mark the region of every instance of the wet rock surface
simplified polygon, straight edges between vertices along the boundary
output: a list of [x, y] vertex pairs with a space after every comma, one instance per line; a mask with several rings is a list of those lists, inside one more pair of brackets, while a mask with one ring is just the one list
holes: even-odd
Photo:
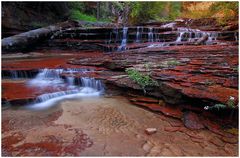
[[[192, 98], [196, 98], [223, 103], [226, 104], [230, 96], [232, 96], [238, 100], [238, 74], [237, 70], [238, 64], [238, 51], [236, 46], [221, 46], [180, 46], [161, 48], [146, 48], [135, 51], [126, 51], [122, 53], [114, 53], [107, 55], [100, 60], [94, 59], [77, 59], [71, 60], [71, 63], [85, 65], [104, 66], [109, 69], [113, 70], [123, 70], [131, 67], [143, 73], [149, 73], [153, 79], [159, 82], [161, 86], [159, 86], [157, 91], [163, 93], [167, 96], [176, 97], [177, 93]], [[126, 75], [126, 77], [116, 78], [112, 79], [112, 78], [106, 79], [117, 85], [136, 89], [131, 82]], [[168, 92], [167, 89], [171, 89]], [[160, 97], [160, 94], [156, 95]]]
[[185, 112], [183, 118], [184, 125], [188, 128], [193, 129], [200, 129], [204, 128], [204, 126], [201, 122], [197, 114], [196, 114], [192, 112]]
[[[238, 149], [238, 105], [238, 37], [231, 27], [216, 37], [209, 33], [207, 37], [216, 38], [208, 45], [195, 45], [196, 39], [191, 37], [197, 35], [196, 30], [181, 28], [163, 28], [155, 24], [155, 29], [148, 25], [141, 28], [131, 27], [114, 29], [110, 26], [105, 28], [75, 28], [63, 31], [55, 35], [46, 43], [42, 43], [34, 52], [28, 53], [4, 54], [2, 68], [3, 79], [2, 84], [3, 91], [2, 100], [4, 104], [2, 127], [3, 138], [2, 155], [15, 156], [77, 156], [81, 155], [96, 156], [219, 156], [236, 156]], [[43, 111], [28, 111], [24, 106], [42, 94], [63, 91], [72, 86], [81, 85], [83, 77], [100, 80], [106, 84], [105, 97], [88, 99], [70, 100], [59, 102], [49, 110]], [[65, 86], [33, 88], [26, 85], [34, 76], [44, 69], [52, 71], [61, 70], [57, 75], [57, 79], [67, 83]], [[143, 75], [149, 76], [156, 84], [145, 87], [145, 96], [142, 86], [136, 83], [125, 71], [127, 69], [134, 69]], [[146, 134], [145, 129], [153, 127], [158, 131], [150, 136]], [[142, 30], [142, 42], [137, 42], [136, 31]], [[128, 43], [124, 43], [121, 39], [128, 30]], [[225, 109], [214, 108], [217, 105]], [[216, 30], [220, 31], [219, 27], [211, 29]], [[114, 38], [119, 34], [121, 38]], [[158, 39], [165, 39], [164, 43]], [[208, 32], [210, 28], [204, 27]], [[111, 38], [106, 40], [111, 33]], [[228, 101], [233, 98], [233, 103]]]
[[[149, 156], [169, 156], [178, 155], [199, 156], [209, 156], [214, 155], [225, 156], [229, 155], [233, 156], [237, 156], [237, 142], [233, 142], [229, 143], [222, 140], [220, 136], [205, 129], [194, 131], [188, 129], [178, 120], [170, 118], [166, 118], [164, 115], [151, 113], [143, 109], [132, 106], [127, 99], [119, 96], [114, 96], [116, 97], [84, 99], [77, 101], [71, 100], [63, 102], [56, 107], [48, 110], [35, 112], [22, 109], [17, 111], [11, 108], [5, 109], [3, 112], [2, 144], [3, 154], [10, 156], [73, 156], [79, 156], [83, 155], [94, 156], [138, 156], [142, 155]], [[150, 127], [158, 128], [158, 132], [147, 136], [144, 130]], [[224, 139], [230, 140], [225, 133]]]

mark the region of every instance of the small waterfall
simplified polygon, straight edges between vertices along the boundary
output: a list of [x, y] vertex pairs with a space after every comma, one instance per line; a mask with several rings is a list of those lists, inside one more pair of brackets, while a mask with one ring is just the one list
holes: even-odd
[[208, 37], [208, 38], [206, 42], [207, 45], [213, 44], [213, 42], [217, 40], [218, 34], [219, 33], [213, 32], [211, 33], [207, 33]]
[[217, 32], [211, 32], [201, 31], [197, 29], [180, 28], [178, 28], [178, 36], [175, 42], [178, 43], [183, 41], [194, 42], [201, 38], [205, 35], [207, 34], [208, 36], [208, 41], [207, 39], [206, 44], [213, 44], [213, 42], [217, 40], [218, 34]]
[[[83, 69], [44, 69], [39, 72], [35, 78], [31, 80], [28, 84], [32, 86], [43, 87], [47, 86], [50, 87], [55, 87], [56, 90], [60, 87], [64, 87], [65, 91], [58, 91], [56, 92], [43, 94], [37, 97], [33, 104], [27, 106], [28, 109], [37, 110], [45, 109], [50, 107], [56, 104], [56, 103], [65, 99], [69, 99], [87, 97], [97, 96], [101, 95], [104, 91], [104, 86], [102, 82], [93, 78], [86, 77], [82, 77], [78, 79], [73, 77], [75, 71], [76, 72], [86, 72], [91, 70]], [[62, 73], [67, 73], [71, 75], [67, 76], [65, 82], [64, 80], [61, 76]]]
[[59, 97], [70, 94], [75, 94], [79, 92], [78, 90], [69, 90], [67, 91], [63, 91], [51, 93], [43, 94], [37, 97], [35, 102], [38, 103], [44, 102], [50, 99], [54, 98]]
[[235, 41], [237, 42], [238, 40], [238, 32], [234, 32]]
[[148, 42], [153, 42], [153, 28], [151, 27], [149, 28], [148, 37]]
[[10, 75], [10, 78], [13, 79], [20, 79], [31, 78], [32, 77], [31, 73], [27, 73], [29, 72], [22, 70], [24, 71], [19, 70], [21, 71], [15, 70], [11, 70], [9, 71]]
[[110, 35], [108, 42], [106, 43], [111, 44], [112, 38], [112, 32], [110, 32], [110, 33], [109, 37]]
[[123, 36], [121, 44], [118, 48], [118, 51], [126, 50], [127, 38], [128, 27], [124, 27], [123, 30]]
[[[89, 72], [93, 70], [83, 69], [76, 68], [58, 69], [49, 69], [45, 68], [47, 69], [41, 69], [39, 73], [37, 74], [35, 78], [29, 81], [28, 84], [29, 86], [33, 86], [43, 88], [49, 86], [64, 86], [64, 81], [62, 77], [60, 76], [63, 72], [64, 73], [70, 74], [70, 76], [75, 73], [81, 73], [86, 74], [84, 73]], [[70, 77], [67, 77], [67, 82], [72, 85], [71, 80], [73, 80], [75, 80]], [[72, 81], [73, 82], [75, 81]]]
[[74, 77], [70, 76], [67, 77], [67, 82], [69, 85], [70, 86], [74, 86], [74, 79], [75, 81]]
[[44, 69], [40, 70], [40, 71], [35, 78], [28, 82], [28, 85], [33, 86], [40, 87], [44, 88], [42, 87], [51, 86], [58, 86], [63, 84], [64, 82], [64, 81], [60, 76], [60, 75], [63, 71], [63, 69]]
[[176, 40], [177, 43], [182, 41], [183, 35], [186, 33], [184, 32], [179, 32], [179, 34]]
[[119, 33], [118, 28], [114, 28], [113, 31], [113, 32], [115, 35], [115, 39], [114, 43], [116, 44], [118, 42], [119, 38]]
[[2, 70], [2, 79], [13, 79], [11, 80], [26, 79], [32, 78], [39, 72], [36, 70]]
[[140, 43], [142, 38], [143, 28], [144, 27], [137, 26], [136, 39], [135, 41], [136, 43]]
[[101, 81], [99, 80], [93, 79], [95, 78], [82, 77], [80, 78], [81, 82], [81, 86], [83, 87], [87, 87], [91, 88], [101, 91], [105, 90], [104, 89], [104, 87]]
[[82, 98], [91, 97], [97, 97], [102, 94], [101, 93], [101, 92], [95, 90], [90, 88], [81, 88], [83, 89], [79, 89], [73, 90], [63, 91], [51, 93], [49, 93], [38, 96], [34, 103], [27, 106], [26, 107], [27, 109], [34, 110], [42, 110], [47, 109], [55, 105], [59, 102], [63, 100], [70, 99]]

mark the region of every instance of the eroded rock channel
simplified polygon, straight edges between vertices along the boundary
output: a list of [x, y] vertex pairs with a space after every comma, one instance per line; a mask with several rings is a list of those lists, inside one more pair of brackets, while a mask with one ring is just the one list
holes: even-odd
[[[121, 27], [96, 27], [84, 28], [74, 22], [65, 28], [48, 33], [42, 42], [37, 41], [34, 48], [29, 47], [27, 40], [23, 47], [19, 47], [19, 43], [12, 38], [5, 39], [4, 51], [2, 57], [2, 155], [7, 156], [234, 156], [238, 155], [238, 30], [222, 30], [217, 28], [213, 31], [203, 27], [187, 27], [181, 22], [152, 25]], [[150, 135], [145, 132], [150, 127], [157, 131]]]

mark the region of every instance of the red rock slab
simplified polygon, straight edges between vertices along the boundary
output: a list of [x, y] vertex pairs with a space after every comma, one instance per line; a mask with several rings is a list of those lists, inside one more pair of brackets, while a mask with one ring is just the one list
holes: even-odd
[[188, 79], [184, 82], [199, 83], [204, 84], [208, 84], [208, 82], [212, 82], [212, 84], [215, 84], [220, 83], [220, 84], [224, 83], [226, 79], [222, 78], [223, 77], [218, 77], [207, 74], [204, 74], [200, 75], [193, 75], [187, 78]]
[[66, 63], [66, 58], [49, 58], [45, 59], [32, 60], [22, 61], [18, 61], [5, 63], [1, 64], [3, 65], [3, 69], [20, 69], [24, 69], [28, 68], [35, 69], [52, 68], [55, 68]]
[[168, 132], [175, 132], [179, 131], [180, 127], [165, 127], [164, 130]]
[[189, 74], [188, 74], [184, 72], [182, 72], [171, 70], [161, 70], [159, 69], [158, 71], [154, 71], [153, 76], [152, 74], [153, 78], [154, 78], [162, 80], [185, 80], [193, 75]]
[[180, 105], [182, 108], [187, 110], [194, 111], [203, 111], [203, 107], [199, 106], [195, 106], [188, 104], [184, 104]]
[[156, 99], [147, 97], [140, 96], [142, 97], [139, 96], [137, 97], [131, 98], [130, 101], [135, 102], [139, 102], [152, 103], [157, 103], [160, 102]]
[[238, 88], [238, 78], [231, 78], [227, 80], [226, 80], [224, 84], [223, 85], [223, 86], [233, 88]]
[[170, 121], [168, 120], [167, 122], [173, 127], [179, 127], [179, 128], [183, 126], [183, 125], [182, 121], [178, 120]]
[[200, 89], [200, 87], [185, 87], [175, 83], [167, 83], [167, 85], [175, 89], [177, 89], [181, 91], [184, 94], [192, 98], [196, 98], [207, 99], [216, 101], [220, 102], [224, 104], [226, 104], [229, 99], [230, 95], [231, 96], [235, 98], [236, 98], [236, 103], [238, 99], [238, 90], [236, 89], [223, 87], [219, 85], [207, 86], [209, 87], [204, 86], [204, 87]]
[[224, 147], [226, 143], [225, 143], [220, 139], [217, 137], [215, 137], [211, 139], [210, 138], [209, 142], [217, 146], [218, 147]]
[[183, 132], [192, 138], [197, 139], [203, 140], [202, 139], [204, 138], [202, 136], [198, 135], [196, 131], [185, 130], [184, 132], [183, 130]]
[[178, 107], [173, 107], [169, 105], [163, 106], [162, 106], [158, 104], [149, 103], [137, 102], [133, 102], [133, 104], [134, 104], [145, 107], [153, 111], [160, 112], [167, 116], [169, 116], [180, 119], [181, 117], [182, 119], [182, 112], [180, 108]]
[[73, 68], [88, 69], [98, 71], [100, 71], [109, 70], [103, 67], [90, 66], [76, 65], [68, 64], [64, 64], [60, 66], [62, 67], [60, 68]]
[[191, 138], [192, 141], [196, 143], [202, 143], [203, 141], [204, 140], [193, 138]]
[[[5, 61], [2, 61], [2, 69], [8, 69], [8, 70], [12, 68], [13, 69], [27, 69], [29, 68], [34, 69], [53, 68], [61, 67], [62, 66], [64, 68], [70, 68], [70, 67], [74, 68], [78, 68], [78, 66], [70, 65], [72, 64], [67, 64], [68, 60], [72, 59], [73, 58], [89, 58], [89, 57], [93, 58], [97, 58], [101, 59], [103, 55], [104, 54], [100, 51], [84, 52], [86, 51], [70, 51], [54, 50], [46, 51], [48, 50], [43, 50], [39, 53], [47, 54], [47, 55], [46, 57], [35, 59], [28, 59], [13, 61], [9, 60]], [[55, 56], [48, 56], [48, 55], [53, 54]], [[59, 56], [56, 56], [56, 54], [59, 54]], [[70, 54], [68, 55], [63, 55], [65, 54]]]
[[9, 152], [13, 150], [14, 152], [15, 148], [13, 147], [14, 145], [15, 144], [16, 144], [24, 140], [25, 138], [25, 137], [22, 133], [18, 132], [14, 132], [12, 135], [2, 138], [2, 148], [7, 149], [8, 152], [9, 150]]
[[[36, 87], [30, 87], [25, 85], [25, 83], [7, 82], [2, 82], [2, 87], [3, 91], [2, 98], [6, 99], [8, 101], [18, 100], [33, 99], [37, 96], [45, 93], [49, 93], [53, 92], [60, 91], [59, 89], [55, 89], [51, 87], [42, 88]], [[61, 90], [65, 90], [67, 89], [63, 87]]]
[[225, 137], [220, 137], [221, 140], [226, 143], [233, 144], [237, 144], [238, 142], [238, 137], [229, 138]]

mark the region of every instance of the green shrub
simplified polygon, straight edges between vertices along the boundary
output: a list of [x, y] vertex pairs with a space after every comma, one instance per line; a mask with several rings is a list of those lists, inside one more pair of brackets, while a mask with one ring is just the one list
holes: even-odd
[[128, 73], [129, 78], [136, 82], [136, 83], [140, 85], [144, 92], [145, 95], [146, 93], [146, 86], [156, 86], [158, 85], [157, 82], [152, 79], [151, 78], [149, 75], [145, 75], [140, 73], [140, 72], [135, 69], [126, 69], [127, 75]]
[[207, 110], [215, 109], [219, 110], [222, 109], [229, 108], [233, 109], [236, 108], [235, 104], [235, 100], [234, 102], [235, 98], [231, 96], [230, 96], [228, 100], [226, 105], [224, 104], [215, 104], [214, 106], [208, 107], [210, 106], [205, 106], [204, 109]]
[[149, 2], [145, 1], [146, 2], [132, 2], [130, 3], [131, 7], [130, 18], [131, 22], [134, 24], [152, 21], [166, 21], [173, 20], [180, 15], [181, 3], [179, 2], [156, 2], [158, 1], [153, 2]]
[[72, 10], [70, 14], [70, 18], [73, 20], [80, 20], [85, 21], [96, 22], [97, 20], [94, 16], [88, 15], [83, 13], [78, 10]]

